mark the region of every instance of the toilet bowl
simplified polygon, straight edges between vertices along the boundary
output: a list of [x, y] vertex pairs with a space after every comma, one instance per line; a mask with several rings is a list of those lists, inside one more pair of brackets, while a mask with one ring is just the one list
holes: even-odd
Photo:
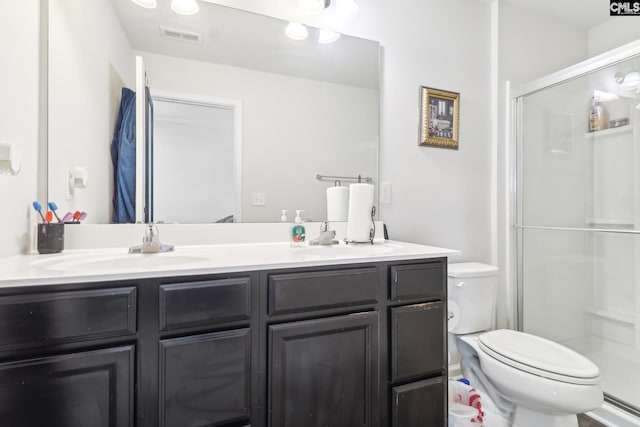
[[460, 336], [459, 340], [465, 342], [474, 349], [479, 359], [482, 371], [499, 393], [514, 404], [513, 426], [518, 427], [540, 426], [551, 427], [567, 427], [578, 426], [576, 414], [600, 407], [603, 401], [603, 394], [599, 383], [600, 375], [597, 366], [581, 355], [559, 344], [533, 335], [511, 330], [496, 330], [473, 336]]
[[[487, 390], [488, 394], [502, 398], [512, 403], [512, 426], [517, 427], [578, 427], [577, 414], [602, 406], [603, 398], [598, 367], [582, 355], [552, 341], [526, 333], [507, 329], [486, 331], [486, 320], [478, 329], [464, 322], [465, 311], [460, 307], [458, 322], [465, 323], [464, 334], [457, 334], [456, 341], [463, 359], [463, 366], [478, 366], [484, 379], [482, 386], [492, 390]], [[466, 308], [480, 311], [486, 314], [482, 307], [464, 300], [469, 295], [457, 289], [453, 303]], [[465, 272], [464, 286], [469, 287], [474, 285], [473, 273], [468, 264], [460, 268]], [[450, 287], [460, 280], [455, 263], [449, 266], [449, 283]], [[484, 271], [484, 292], [495, 291], [487, 283], [486, 265]], [[469, 360], [476, 357], [480, 362], [473, 364]], [[479, 318], [478, 313], [473, 313], [471, 319]]]

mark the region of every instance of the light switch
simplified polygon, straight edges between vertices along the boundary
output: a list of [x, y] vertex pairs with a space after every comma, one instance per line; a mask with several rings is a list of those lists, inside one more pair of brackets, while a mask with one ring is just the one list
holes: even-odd
[[265, 193], [263, 192], [253, 192], [252, 195], [252, 206], [263, 206], [266, 204], [265, 197]]
[[391, 204], [391, 183], [389, 182], [383, 182], [381, 183], [380, 192], [380, 203], [383, 204]]

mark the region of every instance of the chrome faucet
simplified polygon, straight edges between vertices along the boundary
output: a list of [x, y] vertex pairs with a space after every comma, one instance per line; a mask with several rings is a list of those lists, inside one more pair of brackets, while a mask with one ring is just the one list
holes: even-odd
[[142, 245], [134, 246], [129, 249], [129, 253], [142, 253], [147, 254], [154, 253], [167, 252], [174, 251], [174, 245], [162, 244], [159, 239], [159, 232], [157, 227], [154, 223], [149, 223], [146, 229], [143, 237], [143, 241]]
[[324, 221], [321, 226], [320, 230], [320, 234], [317, 238], [310, 241], [309, 244], [312, 245], [331, 245], [340, 243], [335, 239], [336, 234], [335, 230], [330, 230], [328, 221]]

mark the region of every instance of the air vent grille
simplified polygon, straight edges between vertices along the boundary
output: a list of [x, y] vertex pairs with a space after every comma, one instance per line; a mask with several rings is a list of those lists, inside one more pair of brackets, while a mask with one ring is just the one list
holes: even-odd
[[183, 41], [193, 43], [202, 43], [202, 34], [180, 30], [160, 27], [161, 36], [167, 39]]

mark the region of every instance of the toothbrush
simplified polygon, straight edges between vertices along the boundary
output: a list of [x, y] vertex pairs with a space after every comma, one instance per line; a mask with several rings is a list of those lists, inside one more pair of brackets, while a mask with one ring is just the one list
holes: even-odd
[[79, 211], [75, 211], [73, 215], [73, 221], [71, 222], [77, 223], [81, 214], [81, 212]]
[[60, 218], [57, 214], [56, 211], [58, 208], [55, 202], [48, 202], [48, 206], [50, 211], [52, 211], [58, 221], [58, 222], [62, 222]]
[[83, 211], [84, 212], [81, 212], [78, 218], [78, 222], [82, 221], [83, 220], [87, 217], [87, 213]]
[[45, 215], [46, 223], [48, 224], [52, 222], [53, 218], [53, 216], [52, 211], [47, 211]]
[[68, 222], [73, 219], [73, 214], [71, 212], [67, 212], [62, 219], [63, 224], [64, 223]]
[[34, 201], [32, 204], [35, 210], [39, 213], [43, 223], [46, 222], [46, 221], [42, 213], [42, 207], [38, 201]]

